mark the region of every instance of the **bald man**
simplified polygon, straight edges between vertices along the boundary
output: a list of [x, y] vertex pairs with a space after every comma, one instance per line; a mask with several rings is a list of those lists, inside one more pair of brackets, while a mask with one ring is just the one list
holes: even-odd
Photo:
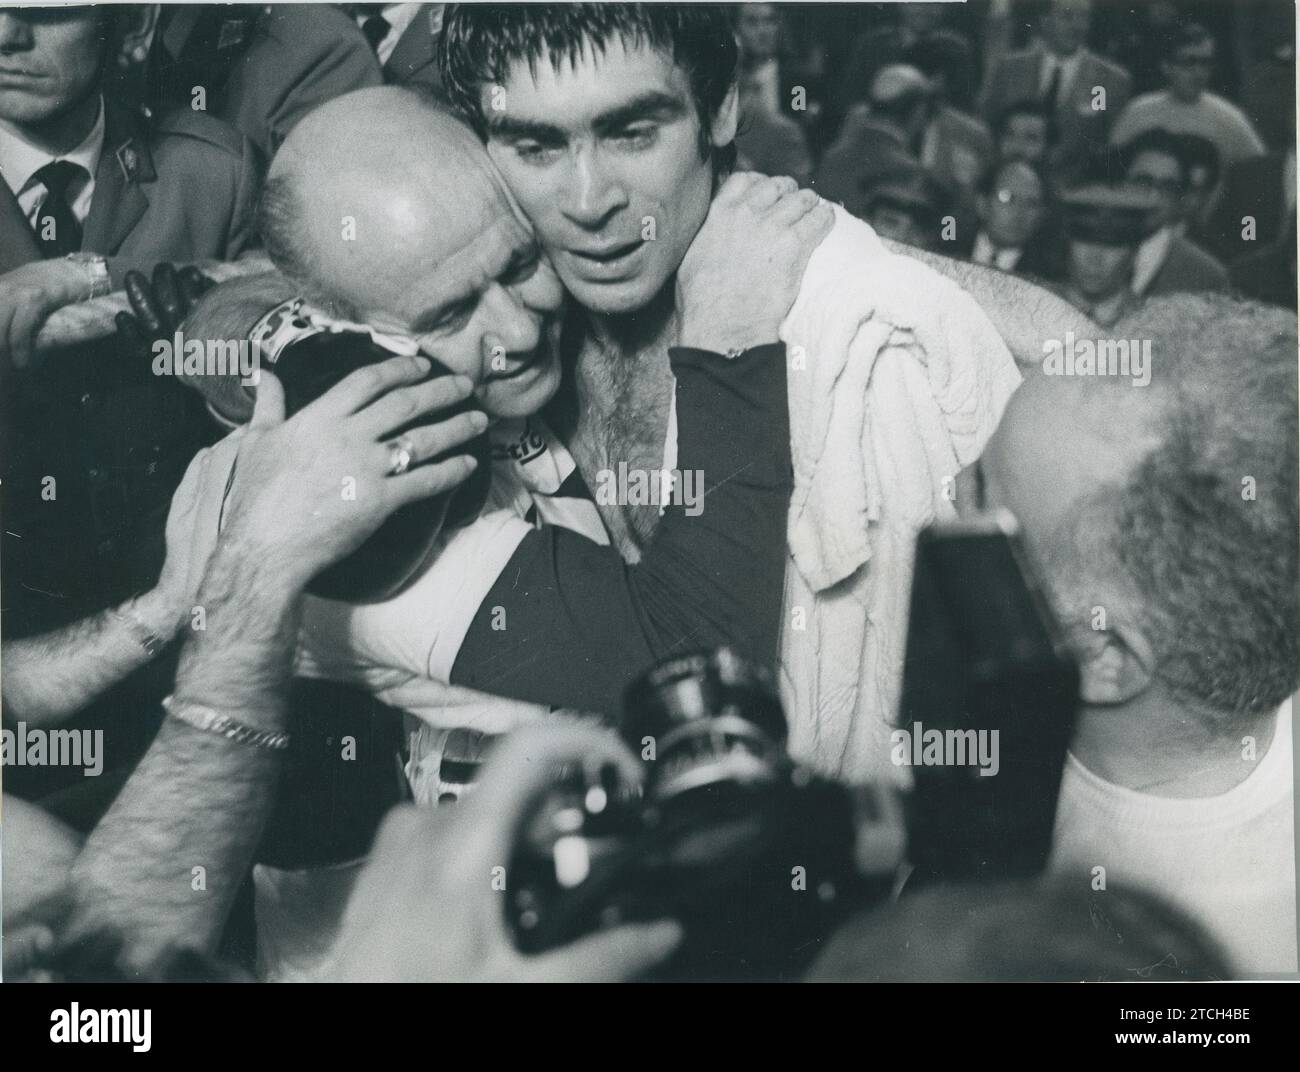
[[1118, 337], [1149, 341], [1150, 384], [1140, 387], [1099, 358], [1097, 375], [1032, 374], [1011, 401], [980, 462], [985, 504], [1012, 510], [1038, 560], [1081, 669], [1081, 707], [1058, 805], [1052, 866], [1079, 890], [1097, 889], [1096, 880], [1156, 892], [1190, 915], [1226, 947], [1235, 973], [1295, 972], [1297, 957], [1291, 699], [1300, 678], [1297, 666], [1296, 322], [1293, 313], [1219, 297], [1180, 295], [1152, 301], [1115, 329]]
[[[283, 276], [275, 285], [292, 298], [264, 316], [251, 334], [273, 350], [316, 330], [366, 333], [379, 348], [426, 354], [473, 382], [477, 401], [493, 422], [494, 474], [487, 507], [477, 521], [445, 537], [435, 562], [398, 598], [364, 607], [313, 599], [306, 612], [301, 670], [312, 675], [360, 677], [391, 701], [439, 724], [496, 732], [510, 727], [522, 713], [498, 702], [467, 713], [460, 691], [449, 714], [448, 682], [518, 700], [609, 713], [633, 675], [678, 650], [728, 643], [771, 665], [777, 645], [786, 511], [791, 485], [783, 353], [776, 328], [793, 300], [795, 283], [762, 271], [759, 250], [782, 249], [805, 260], [830, 223], [830, 212], [786, 182], [737, 175], [694, 261], [683, 269], [683, 309], [690, 327], [672, 356], [678, 383], [680, 452], [671, 488], [663, 470], [631, 475], [611, 470], [609, 482], [588, 490], [564, 446], [536, 416], [560, 385], [560, 361], [548, 342], [562, 298], [559, 282], [481, 143], [458, 121], [404, 90], [385, 88], [352, 93], [320, 108], [295, 128], [272, 166], [262, 216], [267, 249]], [[658, 496], [665, 526], [640, 564], [630, 568], [610, 546], [591, 493]], [[734, 331], [766, 330], [769, 342], [723, 361], [728, 329], [701, 312], [725, 278], [735, 287], [737, 234], [755, 251], [745, 285], [754, 297]]]

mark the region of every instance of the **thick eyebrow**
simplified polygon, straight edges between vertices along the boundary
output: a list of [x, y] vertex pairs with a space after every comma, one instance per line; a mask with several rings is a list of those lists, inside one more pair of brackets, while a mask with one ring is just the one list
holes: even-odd
[[538, 121], [526, 120], [504, 114], [495, 114], [488, 118], [488, 128], [491, 135], [505, 139], [518, 140], [529, 139], [548, 144], [562, 143], [567, 140], [567, 135], [562, 128]]
[[598, 116], [592, 124], [598, 136], [603, 137], [637, 121], [648, 120], [667, 121], [681, 117], [687, 111], [684, 102], [678, 98], [661, 91], [649, 91], [637, 96], [627, 103]]
[[[675, 119], [686, 113], [686, 105], [682, 100], [662, 91], [652, 90], [641, 94], [629, 101], [596, 117], [591, 124], [598, 136], [604, 137], [634, 122], [652, 119], [662, 121]], [[546, 144], [562, 144], [568, 140], [568, 132], [559, 126], [539, 121], [499, 113], [488, 117], [489, 132], [493, 136], [510, 140], [530, 139]]]

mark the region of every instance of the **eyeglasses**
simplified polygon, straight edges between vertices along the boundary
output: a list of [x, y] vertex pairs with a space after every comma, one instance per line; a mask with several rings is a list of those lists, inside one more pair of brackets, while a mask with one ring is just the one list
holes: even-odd
[[1005, 205], [1018, 204], [1031, 208], [1042, 208], [1042, 197], [1034, 195], [1019, 194], [1009, 189], [1004, 188], [996, 191], [995, 196], [998, 202]]

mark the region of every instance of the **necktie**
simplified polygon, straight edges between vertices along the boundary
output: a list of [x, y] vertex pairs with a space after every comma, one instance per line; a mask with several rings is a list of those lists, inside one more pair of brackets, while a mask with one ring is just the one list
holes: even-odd
[[380, 14], [375, 14], [365, 20], [362, 25], [362, 31], [373, 50], [377, 50], [391, 28], [391, 24]]
[[73, 211], [67, 193], [70, 184], [87, 174], [83, 167], [69, 161], [53, 161], [37, 170], [33, 175], [45, 188], [47, 193], [37, 213], [35, 227], [36, 236], [41, 246], [43, 257], [47, 259], [61, 256], [79, 250], [82, 238], [82, 228]]

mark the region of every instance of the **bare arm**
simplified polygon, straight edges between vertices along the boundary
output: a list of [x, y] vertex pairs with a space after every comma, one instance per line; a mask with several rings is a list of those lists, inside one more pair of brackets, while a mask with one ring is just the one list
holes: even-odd
[[[75, 905], [71, 928], [75, 934], [105, 929], [120, 935], [134, 965], [148, 965], [167, 949], [184, 946], [212, 952], [249, 866], [271, 805], [280, 760], [277, 752], [232, 741], [168, 717], [150, 749], [87, 844], [71, 871]], [[293, 582], [247, 544], [232, 542], [218, 550], [198, 596], [207, 613], [206, 630], [195, 633], [182, 654], [175, 695], [177, 702], [210, 706], [255, 729], [280, 732], [285, 722], [284, 686], [287, 679], [298, 593]]]
[[3, 695], [6, 714], [34, 725], [49, 725], [80, 710], [152, 658], [142, 641], [142, 634], [128, 623], [133, 615], [163, 643], [172, 638], [177, 622], [152, 592], [113, 609], [104, 611], [53, 632], [6, 643], [4, 653]]
[[159, 580], [152, 590], [121, 605], [46, 634], [5, 643], [2, 685], [5, 714], [37, 724], [51, 724], [77, 712], [152, 658], [146, 645], [153, 636], [159, 647], [173, 640], [186, 616], [190, 614], [206, 564], [210, 543], [198, 535], [207, 527], [199, 521], [205, 507], [221, 495], [220, 474], [209, 473], [210, 451], [202, 450], [194, 457], [172, 498], [165, 529], [166, 556]]
[[968, 291], [979, 305], [1001, 336], [1017, 362], [1023, 365], [1039, 365], [1045, 354], [1044, 344], [1049, 340], [1061, 340], [1069, 331], [1077, 338], [1098, 338], [1103, 332], [1094, 322], [1058, 296], [1025, 280], [999, 270], [956, 260], [887, 239], [882, 239], [891, 252], [918, 260]]

